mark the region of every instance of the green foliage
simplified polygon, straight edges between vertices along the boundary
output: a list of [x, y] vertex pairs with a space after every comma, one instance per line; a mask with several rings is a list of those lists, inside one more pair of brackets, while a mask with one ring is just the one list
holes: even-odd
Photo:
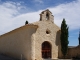
[[64, 57], [64, 59], [67, 53], [68, 47], [68, 42], [69, 44], [68, 39], [68, 29], [65, 19], [63, 19], [61, 26], [61, 50]]
[[28, 24], [28, 20], [27, 22], [26, 20], [25, 25]]

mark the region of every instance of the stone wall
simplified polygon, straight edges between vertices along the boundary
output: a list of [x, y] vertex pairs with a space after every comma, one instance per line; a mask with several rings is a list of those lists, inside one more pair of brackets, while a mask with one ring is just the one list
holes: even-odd
[[[68, 47], [68, 51], [66, 57], [65, 58], [69, 59], [77, 57], [80, 58], [80, 46], [75, 46], [77, 47], [72, 46], [70, 47]], [[59, 57], [60, 59], [64, 58], [62, 52], [61, 54], [61, 49], [59, 52]]]
[[[52, 59], [57, 59], [58, 57], [58, 48], [60, 40], [60, 33], [59, 32], [60, 28], [54, 24], [53, 19], [53, 18], [52, 14], [48, 11], [43, 11], [42, 14], [43, 17], [40, 19], [43, 19], [38, 22], [33, 23], [36, 25], [38, 25], [39, 29], [38, 27], [37, 30], [35, 34], [35, 41], [34, 39], [35, 45], [35, 54], [34, 55], [36, 60], [43, 60], [42, 55], [42, 43], [46, 41], [50, 43], [51, 47], [52, 47], [51, 52]], [[48, 16], [52, 19], [46, 20], [46, 14], [47, 12], [51, 14]], [[49, 34], [46, 33], [46, 31], [49, 31]]]
[[76, 47], [68, 48], [68, 53], [67, 58], [79, 57], [80, 57], [80, 46], [78, 46]]

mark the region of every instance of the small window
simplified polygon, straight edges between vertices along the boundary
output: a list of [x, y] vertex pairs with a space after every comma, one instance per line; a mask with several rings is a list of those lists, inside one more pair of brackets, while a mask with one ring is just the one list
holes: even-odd
[[46, 30], [46, 34], [50, 34], [50, 31], [48, 30]]
[[47, 12], [46, 16], [46, 20], [49, 20], [49, 14]]

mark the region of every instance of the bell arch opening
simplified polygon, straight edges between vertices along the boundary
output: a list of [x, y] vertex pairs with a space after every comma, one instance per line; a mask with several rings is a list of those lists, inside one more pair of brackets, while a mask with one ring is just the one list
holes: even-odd
[[47, 11], [46, 16], [46, 20], [49, 20], [49, 13]]
[[46, 41], [42, 43], [42, 53], [41, 51], [42, 55], [42, 58], [46, 59], [51, 58], [51, 44], [47, 41]]

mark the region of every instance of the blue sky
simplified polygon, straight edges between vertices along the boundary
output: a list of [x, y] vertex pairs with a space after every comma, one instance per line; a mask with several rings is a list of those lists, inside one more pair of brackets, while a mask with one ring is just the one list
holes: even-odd
[[[65, 4], [76, 0], [1, 0], [1, 3], [8, 2], [12, 2], [19, 3], [24, 6], [28, 8], [28, 12], [42, 10], [40, 9], [45, 9], [49, 7], [55, 7], [56, 6], [64, 3]], [[24, 12], [24, 11], [23, 10], [23, 12]]]
[[42, 11], [48, 9], [52, 12], [54, 16], [54, 20], [55, 24], [59, 26], [60, 28], [61, 24], [62, 21], [64, 17], [65, 18], [67, 25], [68, 23], [69, 29], [69, 46], [77, 46], [78, 44], [79, 31], [80, 27], [80, 0], [0, 0], [0, 29], [1, 27], [0, 31], [0, 35], [1, 35], [8, 32], [21, 26], [25, 25], [25, 21], [28, 20], [30, 24], [31, 23], [34, 22], [39, 21], [39, 15], [41, 12]]

